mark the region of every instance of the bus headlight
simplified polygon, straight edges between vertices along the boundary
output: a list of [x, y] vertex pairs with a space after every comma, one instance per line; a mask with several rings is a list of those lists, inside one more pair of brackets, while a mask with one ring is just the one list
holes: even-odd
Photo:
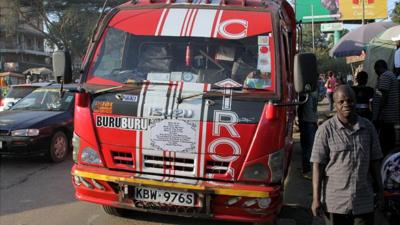
[[260, 163], [256, 163], [252, 165], [246, 167], [243, 174], [243, 178], [247, 180], [253, 180], [262, 181], [266, 181], [269, 175], [269, 173], [267, 169], [263, 164]]
[[81, 161], [85, 163], [91, 164], [102, 165], [102, 161], [98, 152], [93, 149], [89, 147], [85, 147], [87, 148], [84, 148], [81, 154]]

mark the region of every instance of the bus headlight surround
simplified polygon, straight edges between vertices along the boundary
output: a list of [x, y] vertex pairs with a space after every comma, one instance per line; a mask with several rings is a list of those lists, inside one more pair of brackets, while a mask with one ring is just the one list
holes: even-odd
[[81, 162], [87, 163], [90, 164], [98, 165], [102, 165], [102, 161], [98, 152], [93, 149], [89, 147], [85, 147], [87, 148], [84, 148], [81, 154]]

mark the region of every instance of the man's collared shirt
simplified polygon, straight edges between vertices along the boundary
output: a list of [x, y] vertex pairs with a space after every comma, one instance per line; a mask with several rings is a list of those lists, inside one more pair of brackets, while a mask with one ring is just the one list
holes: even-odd
[[321, 164], [325, 166], [324, 174], [322, 176], [322, 195], [321, 193], [322, 202], [329, 213], [347, 214], [351, 213], [356, 215], [373, 212], [373, 194], [371, 177], [369, 175], [370, 161], [382, 158], [382, 154], [376, 131], [372, 124], [367, 120], [361, 117], [357, 116], [357, 122], [351, 129], [347, 128], [341, 123], [336, 115], [321, 125], [316, 134], [310, 161]]

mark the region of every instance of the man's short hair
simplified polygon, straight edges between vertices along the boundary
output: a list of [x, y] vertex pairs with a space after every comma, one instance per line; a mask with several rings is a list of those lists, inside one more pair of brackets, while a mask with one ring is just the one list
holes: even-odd
[[361, 72], [358, 72], [356, 76], [356, 80], [358, 84], [365, 85], [367, 83], [368, 79], [368, 73], [364, 71], [359, 71]]
[[338, 97], [338, 93], [343, 92], [341, 93], [346, 93], [350, 95], [349, 97], [351, 97], [354, 101], [356, 100], [356, 96], [354, 91], [350, 86], [346, 84], [342, 84], [342, 85], [337, 86], [333, 95], [334, 102], [336, 102], [336, 101]]
[[380, 68], [383, 69], [387, 70], [388, 69], [388, 65], [387, 65], [386, 61], [385, 61], [381, 59], [377, 61], [376, 60], [374, 67], [376, 69]]

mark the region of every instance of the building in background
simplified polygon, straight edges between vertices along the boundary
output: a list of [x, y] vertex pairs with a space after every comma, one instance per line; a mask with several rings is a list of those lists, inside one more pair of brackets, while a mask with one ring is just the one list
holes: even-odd
[[[45, 67], [50, 68], [50, 54], [45, 52], [44, 43], [44, 35], [40, 32], [23, 22], [25, 20], [13, 9], [14, 5], [14, 1], [6, 0], [0, 0], [0, 72], [11, 72], [20, 74], [29, 68], [40, 67]], [[39, 27], [43, 29], [43, 22], [38, 15], [27, 13], [30, 22], [34, 22]], [[30, 6], [31, 2], [30, 0], [22, 0], [21, 3], [22, 4], [21, 11], [26, 12], [32, 11]]]

